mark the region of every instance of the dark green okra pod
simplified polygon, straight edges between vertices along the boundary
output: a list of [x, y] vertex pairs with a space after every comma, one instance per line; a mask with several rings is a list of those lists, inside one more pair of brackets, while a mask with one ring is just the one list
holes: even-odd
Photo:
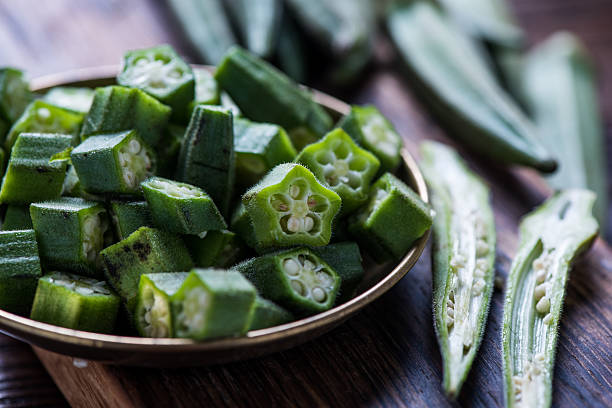
[[338, 295], [336, 300], [336, 304], [344, 303], [354, 297], [357, 287], [363, 280], [365, 273], [362, 263], [362, 259], [359, 247], [355, 242], [340, 242], [320, 247], [315, 247], [311, 248], [312, 252], [318, 256], [323, 260], [331, 267], [332, 267], [341, 279], [341, 284]]
[[94, 90], [90, 88], [78, 87], [54, 87], [45, 94], [42, 99], [50, 104], [66, 109], [84, 114], [88, 112], [92, 104], [94, 96]]
[[115, 233], [119, 240], [122, 240], [126, 238], [141, 227], [145, 226], [149, 227], [153, 226], [153, 222], [150, 211], [146, 202], [144, 201], [130, 202], [114, 201], [110, 203], [109, 210], [115, 231]]
[[257, 296], [255, 300], [253, 315], [249, 327], [248, 331], [263, 329], [280, 325], [293, 321], [295, 318], [291, 313], [271, 301], [258, 296]]
[[241, 239], [251, 248], [256, 249], [258, 253], [262, 249], [259, 245], [254, 231], [253, 224], [244, 204], [240, 202], [234, 211], [231, 218], [230, 227], [238, 236]]
[[276, 65], [287, 75], [296, 82], [303, 83], [307, 80], [307, 65], [306, 52], [307, 44], [303, 35], [298, 28], [296, 23], [293, 18], [286, 13], [283, 13], [276, 51]]
[[192, 236], [184, 236], [186, 244], [190, 251], [196, 267], [203, 268], [211, 267], [224, 268], [228, 268], [245, 259], [248, 255], [249, 251], [242, 240], [233, 232], [225, 230], [219, 231], [208, 231], [203, 238]]
[[283, 5], [281, 0], [261, 0], [257, 1], [247, 0], [228, 0], [226, 5], [237, 25], [247, 49], [254, 54], [267, 59], [271, 57], [275, 47], [276, 43], [279, 39], [279, 32]]
[[156, 175], [163, 177], [170, 178], [174, 177], [178, 163], [178, 157], [180, 152], [181, 146], [186, 130], [186, 126], [177, 125], [170, 123], [167, 127], [156, 149], [157, 157], [157, 166]]
[[[0, 68], [0, 120], [2, 120], [8, 125], [13, 123], [22, 115], [28, 104], [32, 101], [33, 96], [29, 89], [29, 85], [27, 81], [24, 77], [23, 72], [17, 69], [9, 67]], [[0, 131], [0, 139], [4, 137], [4, 133]]]
[[4, 220], [2, 224], [2, 228], [4, 231], [19, 230], [25, 230], [33, 228], [28, 205], [8, 205], [5, 214]]

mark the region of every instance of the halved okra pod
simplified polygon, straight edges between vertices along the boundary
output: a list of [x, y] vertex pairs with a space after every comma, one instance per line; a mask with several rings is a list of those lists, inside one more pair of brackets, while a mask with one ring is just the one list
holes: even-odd
[[320, 247], [315, 247], [311, 248], [312, 252], [318, 256], [323, 260], [331, 267], [332, 267], [341, 279], [341, 284], [335, 304], [340, 304], [349, 300], [354, 297], [356, 289], [363, 279], [366, 274], [362, 265], [362, 259], [359, 247], [355, 242], [340, 242]]
[[269, 254], [243, 262], [233, 268], [241, 273], [254, 284], [261, 296], [275, 302], [293, 312], [302, 315], [309, 315], [325, 311], [333, 307], [341, 283], [341, 279], [335, 270], [308, 248], [299, 248], [292, 250]]
[[61, 269], [77, 273], [94, 276], [101, 276], [98, 261], [99, 252], [107, 245], [112, 242], [112, 233], [108, 216], [103, 205], [99, 203], [87, 201], [80, 198], [64, 197], [57, 200], [35, 203], [30, 206], [30, 214], [39, 245], [40, 255], [44, 266], [48, 269]]
[[33, 301], [37, 283], [42, 274], [35, 232], [31, 230], [6, 231], [0, 232], [0, 309], [22, 315], [28, 315]]
[[519, 229], [520, 240], [518, 252], [514, 259], [508, 276], [505, 296], [502, 335], [505, 399], [506, 407], [550, 407], [552, 400], [552, 384], [557, 337], [566, 284], [571, 265], [580, 253], [587, 250], [597, 235], [598, 225], [591, 213], [596, 196], [590, 190], [563, 190], [556, 194], [522, 220]]
[[271, 246], [281, 246], [302, 245], [321, 246], [330, 242], [332, 221], [339, 210], [341, 205], [341, 199], [335, 192], [323, 186], [308, 169], [300, 165], [286, 163], [276, 167], [262, 179], [260, 183], [254, 186], [245, 193], [242, 199], [252, 223], [258, 246], [264, 247]]
[[156, 161], [154, 152], [134, 130], [119, 133], [93, 136], [88, 138], [71, 152], [70, 156], [82, 188], [89, 193], [100, 194], [127, 194], [132, 195], [140, 193], [140, 183], [154, 173]]
[[21, 230], [27, 230], [33, 228], [28, 205], [8, 205], [5, 214], [4, 220], [2, 224], [2, 228], [4, 231]]
[[[29, 89], [29, 85], [24, 77], [23, 72], [17, 69], [9, 67], [0, 68], [0, 120], [3, 120], [9, 126], [19, 118], [33, 98], [33, 96]], [[0, 131], [0, 139], [5, 135]]]
[[175, 337], [190, 338], [197, 340], [244, 335], [247, 331], [252, 317], [256, 295], [256, 291], [252, 284], [239, 273], [235, 271], [208, 269], [193, 269], [180, 288], [171, 298], [174, 330]]
[[377, 261], [381, 262], [391, 259], [399, 259], [404, 256], [413, 243], [429, 229], [432, 223], [432, 215], [431, 210], [410, 187], [396, 177], [389, 173], [385, 173], [372, 187], [368, 203], [355, 212], [349, 224], [349, 231], [353, 236]]
[[284, 324], [294, 320], [294, 316], [288, 311], [271, 301], [263, 298], [261, 296], [257, 296], [255, 300], [254, 309], [248, 331], [257, 330], [276, 326]]
[[60, 161], [50, 162], [52, 156], [70, 147], [72, 139], [70, 135], [22, 133], [18, 138], [11, 154], [0, 192], [0, 202], [12, 204], [22, 204], [56, 198], [60, 196], [66, 173], [66, 161]]
[[154, 177], [144, 181], [141, 185], [142, 190], [149, 207], [153, 220], [158, 227], [176, 233], [198, 235], [204, 236], [208, 230], [221, 230], [227, 228], [225, 221], [209, 195], [201, 189], [191, 185], [170, 180], [159, 177]]
[[85, 114], [89, 111], [94, 97], [94, 90], [90, 88], [78, 87], [54, 87], [45, 94], [42, 99], [51, 104], [62, 108]]
[[186, 244], [190, 251], [196, 267], [205, 268], [209, 267], [226, 268], [234, 265], [247, 257], [249, 251], [242, 240], [233, 232], [226, 230], [219, 231], [208, 231], [203, 238], [195, 236], [184, 236]]
[[421, 145], [422, 157], [421, 166], [430, 190], [432, 206], [436, 214], [433, 224], [433, 303], [435, 327], [442, 356], [444, 371], [443, 387], [450, 397], [457, 397], [467, 376], [483, 336], [493, 287], [496, 237], [493, 214], [489, 201], [489, 191], [483, 181], [470, 171], [457, 154], [451, 148], [435, 142], [427, 142]]
[[100, 333], [111, 333], [114, 329], [121, 299], [110, 289], [106, 282], [61, 272], [53, 272], [39, 278], [30, 318], [38, 321], [72, 329]]
[[112, 201], [109, 210], [115, 231], [115, 233], [119, 240], [122, 240], [126, 238], [142, 226], [152, 227], [153, 223], [149, 208], [145, 201], [128, 202], [118, 201]]
[[370, 185], [380, 166], [380, 162], [372, 153], [357, 146], [347, 133], [341, 129], [336, 129], [328, 133], [321, 141], [308, 145], [303, 149], [295, 160], [310, 169], [313, 173], [324, 185], [337, 193], [342, 198], [342, 214], [348, 214], [368, 200]]

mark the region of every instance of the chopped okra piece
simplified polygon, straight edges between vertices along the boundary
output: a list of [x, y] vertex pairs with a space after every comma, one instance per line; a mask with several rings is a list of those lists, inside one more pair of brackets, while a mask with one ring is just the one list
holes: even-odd
[[31, 230], [6, 231], [0, 232], [0, 309], [22, 315], [28, 315], [33, 301], [37, 283], [39, 278], [42, 274], [35, 232]]
[[340, 209], [341, 199], [335, 192], [323, 186], [308, 169], [300, 165], [286, 163], [276, 167], [262, 179], [260, 183], [254, 186], [245, 193], [242, 200], [251, 219], [257, 243], [260, 247], [302, 245], [321, 246], [329, 243], [331, 236], [331, 227], [333, 219]]
[[228, 214], [235, 176], [235, 163], [233, 125], [233, 116], [231, 112], [221, 107], [202, 105], [197, 105], [194, 110], [182, 144], [178, 162], [176, 177], [179, 181], [192, 184], [205, 190], [218, 206], [222, 214]]
[[180, 288], [171, 299], [174, 331], [176, 337], [200, 340], [224, 337], [232, 337], [244, 335], [248, 330], [252, 315], [256, 296], [256, 291], [252, 284], [239, 273], [234, 271], [207, 269], [193, 269]]
[[194, 75], [190, 66], [182, 60], [172, 47], [168, 45], [161, 45], [145, 49], [129, 51], [124, 55], [123, 71], [117, 77], [118, 84], [129, 87], [138, 88], [172, 108], [173, 118], [180, 119], [187, 116], [187, 107], [194, 98], [194, 90], [195, 84]]
[[62, 272], [53, 272], [39, 278], [30, 318], [42, 322], [72, 329], [100, 333], [111, 333], [114, 329], [120, 303], [120, 299], [111, 289], [106, 282]]
[[145, 226], [152, 227], [153, 223], [150, 211], [146, 202], [144, 201], [133, 202], [113, 201], [110, 205], [110, 212], [116, 235], [121, 241], [141, 227]]
[[58, 107], [41, 100], [34, 100], [27, 108], [11, 128], [4, 143], [4, 148], [9, 152], [18, 138], [22, 133], [43, 133], [71, 135], [72, 144], [76, 144], [78, 139], [77, 136], [83, 120], [83, 114]]
[[288, 311], [271, 301], [258, 296], [256, 296], [253, 314], [248, 331], [250, 331], [273, 327], [293, 321], [296, 318]]
[[52, 156], [70, 147], [73, 137], [67, 135], [51, 134], [39, 134], [23, 133], [18, 137], [11, 154], [0, 192], [0, 202], [12, 204], [22, 204], [56, 198], [60, 196], [66, 173], [66, 161], [56, 161], [50, 162]]
[[300, 153], [295, 161], [302, 164], [311, 170], [316, 177], [323, 182], [325, 186], [336, 192], [342, 198], [342, 214], [348, 214], [367, 201], [370, 185], [380, 166], [380, 162], [372, 153], [357, 146], [345, 131], [341, 129], [335, 129], [329, 133], [320, 141], [306, 146]]
[[209, 70], [201, 68], [193, 68], [193, 71], [195, 79], [195, 97], [190, 106], [190, 111], [192, 111], [195, 106], [199, 104], [213, 105], [217, 105], [221, 103], [220, 90], [214, 77]]
[[82, 187], [85, 191], [96, 194], [128, 194], [132, 195], [140, 193], [140, 183], [154, 173], [156, 160], [154, 152], [135, 131], [131, 130], [113, 134], [91, 136], [73, 150], [70, 156]]
[[314, 253], [327, 263], [334, 269], [341, 279], [341, 284], [338, 295], [336, 300], [336, 304], [344, 303], [354, 297], [356, 289], [366, 275], [362, 265], [362, 259], [359, 247], [355, 242], [341, 242], [321, 247], [310, 248]]
[[30, 218], [29, 206], [25, 205], [8, 205], [6, 211], [4, 220], [1, 228], [5, 231], [22, 230], [32, 229], [33, 227], [31, 217]]
[[221, 230], [228, 227], [212, 199], [204, 190], [188, 184], [158, 177], [154, 177], [144, 181], [141, 185], [142, 190], [149, 207], [153, 220], [158, 227], [176, 233], [198, 235], [204, 236], [208, 230]]
[[291, 311], [301, 315], [309, 315], [325, 311], [333, 307], [341, 283], [341, 279], [335, 270], [308, 248], [299, 248], [287, 251], [269, 254], [243, 262], [233, 268], [241, 273], [254, 284], [260, 295], [275, 302]]
[[133, 129], [140, 135], [147, 144], [154, 147], [160, 140], [171, 114], [171, 109], [153, 97], [138, 89], [119, 86], [109, 86], [96, 89], [92, 105], [85, 119], [81, 132], [81, 141], [93, 135], [115, 133]]
[[401, 259], [416, 240], [422, 236], [432, 225], [432, 215], [431, 210], [410, 187], [396, 177], [389, 173], [385, 173], [372, 187], [369, 202], [354, 214], [349, 225], [349, 231], [353, 236], [377, 261], [381, 262], [391, 259]]
[[174, 337], [174, 332], [172, 323], [171, 302], [171, 298], [181, 286], [189, 274], [186, 272], [172, 272], [168, 273], [161, 273], [145, 274], [141, 276], [138, 289], [138, 297], [137, 304], [134, 316], [135, 321], [134, 324], [139, 334], [144, 337], [161, 338], [169, 338]]
[[251, 218], [246, 210], [246, 206], [241, 202], [233, 212], [230, 225], [231, 230], [235, 232], [240, 239], [245, 242], [245, 244], [251, 248], [255, 249], [259, 252], [260, 247], [259, 246], [255, 235]]
[[44, 95], [43, 100], [49, 103], [62, 108], [85, 114], [88, 112], [92, 104], [94, 96], [94, 90], [90, 88], [78, 87], [54, 87]]
[[30, 206], [30, 214], [39, 245], [40, 256], [44, 267], [48, 269], [61, 269], [80, 274], [95, 276], [101, 276], [98, 259], [100, 251], [107, 245], [112, 242], [113, 237], [107, 212], [102, 204], [71, 197], [65, 197], [52, 201], [35, 203]]
[[381, 164], [381, 170], [392, 172], [397, 168], [401, 160], [400, 151], [402, 144], [402, 139], [393, 126], [380, 112], [375, 106], [352, 106], [350, 113], [341, 120], [339, 126], [345, 130], [357, 143], [377, 156]]
[[188, 271], [193, 267], [193, 263], [186, 247], [180, 236], [164, 231], [147, 227], [141, 227], [125, 239], [103, 250], [100, 254], [102, 258], [105, 276], [110, 285], [114, 288], [126, 303], [128, 312], [132, 312], [136, 304], [140, 275], [145, 274], [167, 272], [179, 272]]
[[174, 177], [178, 163], [178, 157], [180, 152], [181, 146], [186, 130], [186, 126], [177, 125], [170, 123], [166, 129], [156, 149], [157, 155], [157, 168], [156, 175], [163, 177], [170, 178]]
[[282, 163], [293, 161], [297, 153], [289, 137], [283, 128], [277, 125], [264, 123], [257, 123], [244, 119], [234, 119], [234, 146], [236, 157], [236, 180], [243, 186], [250, 186], [256, 183], [270, 170], [275, 166]]
[[33, 96], [29, 89], [29, 84], [25, 79], [22, 71], [14, 68], [6, 67], [0, 69], [0, 119], [4, 120], [9, 124], [14, 122], [22, 115], [28, 104], [32, 101]]
[[186, 244], [189, 249], [196, 266], [202, 268], [210, 267], [227, 268], [234, 265], [247, 257], [249, 252], [243, 241], [233, 232], [227, 230], [209, 231], [202, 238], [195, 236], [184, 236]]

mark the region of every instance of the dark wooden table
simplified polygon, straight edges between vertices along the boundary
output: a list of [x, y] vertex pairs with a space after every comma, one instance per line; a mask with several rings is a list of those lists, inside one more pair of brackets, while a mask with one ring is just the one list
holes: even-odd
[[[289, 351], [252, 361], [209, 368], [181, 370], [149, 370], [89, 364], [86, 368], [76, 368], [68, 358], [46, 353], [39, 355], [65, 396], [57, 388], [29, 346], [0, 335], [0, 406], [60, 406], [69, 403], [79, 406], [190, 406], [194, 405], [249, 406], [395, 406], [449, 406], [440, 391], [441, 365], [431, 321], [431, 285], [429, 255], [425, 255], [406, 278], [386, 295], [345, 324], [320, 339]], [[0, 0], [0, 65], [14, 65], [26, 69], [31, 77], [82, 67], [118, 63], [125, 50], [167, 42], [186, 55], [192, 54], [160, 0], [53, 0]], [[612, 406], [612, 250], [600, 239], [588, 256], [579, 262], [572, 274], [560, 334], [554, 392], [556, 406]], [[612, 137], [612, 4], [609, 0], [513, 0], [513, 6], [532, 43], [559, 29], [569, 29], [580, 35], [593, 55], [600, 74], [602, 108], [604, 112], [609, 155]], [[389, 62], [370, 72], [357, 88], [340, 96], [355, 102], [377, 104], [404, 135], [411, 150], [423, 138], [444, 138], [443, 134], [417, 102]], [[497, 274], [505, 276], [516, 248], [516, 221], [544, 198], [538, 178], [531, 172], [496, 169], [466, 154], [475, 167], [491, 184], [499, 236]], [[495, 291], [486, 336], [459, 403], [465, 406], [498, 406], [502, 404], [499, 332], [501, 316], [502, 291]]]

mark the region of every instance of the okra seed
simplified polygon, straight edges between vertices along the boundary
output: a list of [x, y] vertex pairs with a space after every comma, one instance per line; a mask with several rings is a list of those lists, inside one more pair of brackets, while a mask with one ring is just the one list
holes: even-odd
[[299, 274], [300, 268], [299, 264], [293, 259], [289, 258], [291, 259], [287, 259], [283, 262], [283, 266], [286, 273], [291, 276], [296, 276]]
[[281, 212], [285, 212], [289, 210], [290, 206], [289, 198], [282, 194], [275, 194], [270, 197], [270, 205], [276, 210]]
[[91, 289], [87, 287], [80, 286], [80, 287], [75, 288], [75, 291], [80, 294], [85, 295], [89, 295], [94, 294], [94, 291]]
[[45, 121], [51, 117], [51, 112], [46, 108], [39, 108], [37, 111], [37, 115], [41, 120]]
[[485, 286], [485, 282], [484, 279], [480, 278], [476, 280], [473, 287], [473, 294], [477, 296], [478, 295], [482, 294], [483, 291]]
[[309, 260], [307, 259], [305, 259], [303, 263], [303, 268], [308, 271], [313, 271], [315, 268], [315, 264]]
[[302, 229], [303, 219], [298, 219], [297, 217], [291, 216], [287, 222], [287, 228], [290, 232], [294, 232], [295, 233], [301, 230]]
[[547, 313], [543, 320], [543, 323], [548, 325], [549, 324], [552, 322], [552, 315], [551, 313]]
[[308, 207], [311, 211], [319, 213], [321, 212], [325, 212], [328, 208], [328, 203], [327, 199], [321, 196], [317, 195], [312, 195], [310, 196], [309, 196], [307, 201]]
[[327, 287], [331, 286], [333, 283], [333, 281], [331, 277], [328, 273], [321, 271], [316, 275], [319, 282], [322, 286]]
[[545, 281], [546, 280], [547, 272], [546, 270], [541, 270], [537, 272], [536, 277], [536, 281], [537, 283], [541, 283]]
[[542, 297], [537, 303], [536, 306], [536, 310], [540, 313], [542, 314], [547, 313], [550, 311], [550, 302], [549, 298], [545, 296], [546, 297]]
[[291, 185], [289, 192], [290, 196], [294, 199], [296, 199], [299, 197], [300, 191], [300, 187], [294, 184], [295, 185]]
[[136, 154], [140, 152], [141, 148], [141, 144], [136, 139], [132, 139], [128, 144], [128, 151], [133, 154]]
[[453, 318], [449, 316], [448, 318], [447, 316], [447, 327], [449, 328], [453, 326], [454, 322], [454, 318]]
[[487, 270], [488, 262], [486, 259], [478, 259], [476, 262], [476, 268], [481, 271], [483, 271], [483, 272]]
[[310, 217], [305, 217], [304, 220], [304, 230], [308, 232], [312, 230], [314, 226], [314, 220]]
[[489, 251], [489, 247], [486, 241], [481, 239], [479, 239], [476, 244], [476, 255], [480, 257], [483, 256], [487, 255]]
[[542, 298], [546, 293], [547, 285], [546, 283], [542, 283], [537, 286], [536, 287], [534, 291], [534, 296], [536, 300], [538, 300]]
[[447, 308], [447, 315], [451, 317], [452, 318], [454, 318], [454, 309], [451, 308]]
[[302, 296], [305, 294], [305, 287], [300, 281], [296, 280], [292, 280], [291, 282], [291, 286], [296, 293]]
[[323, 302], [325, 301], [327, 296], [325, 291], [322, 288], [316, 287], [312, 289], [312, 296], [315, 301], [319, 302]]

